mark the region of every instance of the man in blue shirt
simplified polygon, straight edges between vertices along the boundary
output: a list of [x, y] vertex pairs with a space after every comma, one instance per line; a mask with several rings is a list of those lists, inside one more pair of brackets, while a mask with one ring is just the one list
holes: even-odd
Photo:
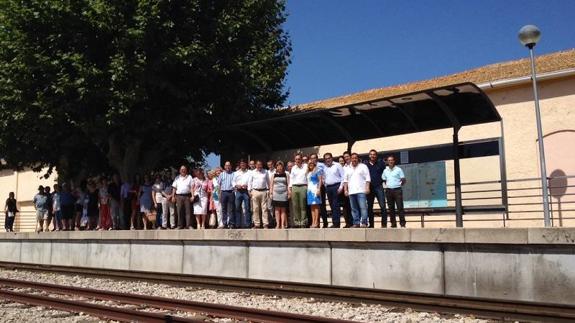
[[382, 221], [381, 223], [382, 227], [387, 227], [387, 216], [384, 191], [383, 186], [382, 174], [383, 174], [385, 167], [385, 162], [378, 160], [377, 151], [373, 149], [369, 151], [369, 159], [365, 163], [369, 170], [371, 179], [370, 186], [370, 192], [367, 196], [369, 226], [369, 228], [374, 228], [374, 213], [373, 208], [376, 196], [381, 211]]
[[395, 212], [395, 207], [397, 204], [397, 209], [400, 220], [401, 227], [405, 227], [406, 223], [405, 219], [403, 203], [402, 187], [406, 181], [404, 173], [401, 168], [395, 165], [395, 159], [392, 155], [387, 158], [388, 167], [384, 171], [381, 178], [386, 185], [386, 195], [390, 218], [391, 223], [391, 227], [397, 227]]
[[224, 165], [224, 171], [219, 174], [218, 181], [220, 189], [220, 201], [222, 212], [222, 218], [223, 226], [233, 228], [237, 225], [238, 227], [241, 226], [241, 223], [235, 223], [235, 199], [234, 194], [233, 179], [234, 173], [232, 170], [232, 166], [230, 161], [226, 161]]

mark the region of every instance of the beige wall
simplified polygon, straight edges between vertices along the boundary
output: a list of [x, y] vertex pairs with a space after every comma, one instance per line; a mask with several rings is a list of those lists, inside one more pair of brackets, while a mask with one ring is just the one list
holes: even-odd
[[2, 209], [2, 213], [0, 217], [0, 223], [2, 230], [4, 227], [4, 205], [9, 193], [14, 192], [17, 200], [19, 209], [22, 212], [16, 217], [14, 227], [16, 231], [34, 231], [35, 225], [35, 214], [32, 202], [33, 198], [37, 191], [38, 185], [48, 185], [52, 186], [55, 182], [57, 174], [53, 173], [47, 180], [42, 175], [46, 173], [46, 168], [40, 172], [35, 172], [28, 170], [17, 172], [9, 170], [4, 170], [0, 171], [0, 204]]

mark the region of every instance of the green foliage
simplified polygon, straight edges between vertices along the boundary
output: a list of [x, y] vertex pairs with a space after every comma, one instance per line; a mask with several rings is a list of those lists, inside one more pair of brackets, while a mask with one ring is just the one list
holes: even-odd
[[199, 158], [202, 150], [217, 151], [218, 147], [210, 146], [205, 134], [216, 127], [260, 117], [282, 104], [286, 96], [283, 85], [291, 49], [289, 40], [282, 28], [285, 17], [284, 1], [259, 0], [1, 0], [0, 5], [0, 154], [12, 168], [28, 166], [52, 166], [71, 177], [86, 169], [97, 172], [113, 167], [126, 176], [178, 161], [188, 156]]

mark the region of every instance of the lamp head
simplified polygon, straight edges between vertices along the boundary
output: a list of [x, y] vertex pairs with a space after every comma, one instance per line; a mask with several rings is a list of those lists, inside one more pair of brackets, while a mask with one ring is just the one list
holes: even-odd
[[519, 30], [518, 37], [521, 43], [525, 46], [529, 48], [533, 48], [541, 38], [541, 32], [537, 26], [533, 25], [525, 25]]

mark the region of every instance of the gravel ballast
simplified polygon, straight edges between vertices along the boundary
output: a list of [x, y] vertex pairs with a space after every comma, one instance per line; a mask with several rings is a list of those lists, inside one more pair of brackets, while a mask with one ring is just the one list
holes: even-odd
[[[437, 313], [418, 312], [410, 309], [387, 307], [381, 305], [348, 303], [325, 301], [309, 298], [272, 296], [189, 287], [177, 287], [163, 284], [95, 278], [51, 273], [47, 273], [0, 269], [0, 277], [7, 278], [106, 290], [163, 297], [262, 309], [311, 315], [362, 322], [460, 322], [464, 323], [485, 322], [490, 321], [462, 315], [441, 315]], [[101, 321], [96, 318], [43, 308], [1, 301], [0, 306], [0, 322], [96, 322]]]

